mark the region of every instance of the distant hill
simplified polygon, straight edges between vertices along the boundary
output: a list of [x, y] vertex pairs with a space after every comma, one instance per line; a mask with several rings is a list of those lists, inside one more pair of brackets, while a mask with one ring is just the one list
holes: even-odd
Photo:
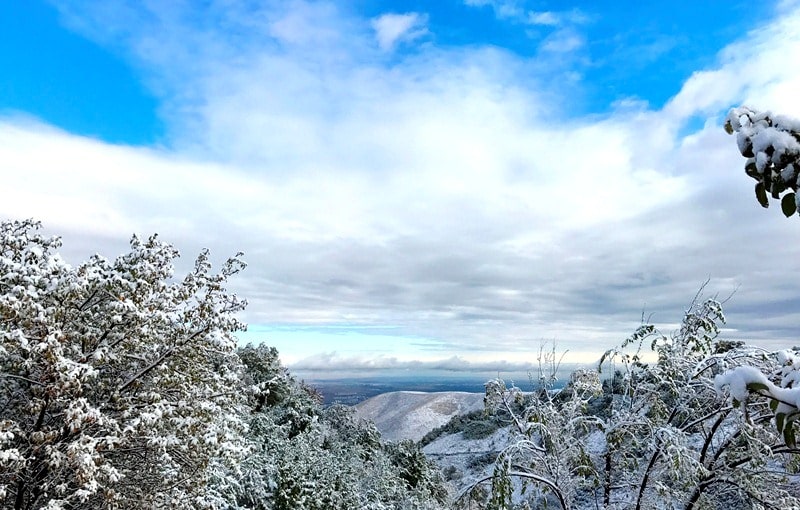
[[439, 392], [433, 393], [405, 391], [398, 391], [377, 395], [356, 405], [355, 409], [360, 417], [374, 422], [384, 439], [395, 441], [405, 439], [419, 441], [427, 432], [445, 424], [454, 416], [483, 409], [483, 393]]

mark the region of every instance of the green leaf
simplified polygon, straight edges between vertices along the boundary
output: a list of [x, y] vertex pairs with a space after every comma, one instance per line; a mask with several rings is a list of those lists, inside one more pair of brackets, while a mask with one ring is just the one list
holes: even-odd
[[786, 427], [786, 420], [785, 422], [786, 414], [784, 413], [778, 413], [775, 417], [776, 423], [776, 427], [779, 433], [782, 433]]
[[795, 193], [791, 192], [784, 195], [781, 201], [781, 206], [783, 214], [788, 218], [794, 214], [797, 210], [796, 202], [795, 197]]
[[770, 399], [769, 405], [770, 409], [774, 412], [776, 411], [779, 403], [777, 400], [772, 399], [771, 401]]
[[796, 444], [796, 440], [793, 427], [789, 424], [783, 431], [783, 435], [785, 443], [789, 448], [795, 448]]
[[726, 133], [730, 135], [732, 135], [734, 131], [730, 121], [729, 120], [725, 122], [724, 128]]
[[732, 398], [732, 406], [735, 408], [740, 406], [740, 401], [735, 398]]
[[780, 194], [784, 192], [788, 188], [782, 180], [776, 180], [771, 182], [770, 190], [772, 197], [776, 200], [780, 198]]
[[755, 382], [751, 382], [746, 385], [747, 390], [751, 392], [756, 392], [764, 390], [768, 390], [768, 386], [766, 384], [762, 383]]
[[765, 187], [763, 182], [756, 183], [755, 190], [756, 198], [763, 208], [769, 208], [769, 202], [767, 196]]

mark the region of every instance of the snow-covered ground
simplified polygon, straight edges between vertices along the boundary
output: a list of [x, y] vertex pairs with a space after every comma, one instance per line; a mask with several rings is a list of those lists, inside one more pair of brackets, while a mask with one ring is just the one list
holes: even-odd
[[440, 467], [450, 486], [453, 495], [458, 494], [467, 487], [492, 473], [493, 465], [498, 453], [512, 442], [513, 438], [509, 428], [502, 428], [485, 438], [479, 439], [466, 439], [461, 432], [445, 435], [439, 437], [423, 448], [423, 452]]
[[[418, 441], [428, 432], [447, 423], [452, 417], [483, 409], [483, 394], [459, 392], [441, 392], [433, 393], [402, 391], [378, 395], [355, 406], [359, 416], [374, 422], [385, 439], [395, 441], [405, 439]], [[487, 437], [480, 439], [466, 439], [461, 432], [441, 435], [423, 448], [423, 452], [440, 467], [449, 484], [452, 496], [456, 495], [476, 481], [491, 474], [494, 461], [500, 451], [513, 442], [515, 437], [509, 428], [500, 428]]]

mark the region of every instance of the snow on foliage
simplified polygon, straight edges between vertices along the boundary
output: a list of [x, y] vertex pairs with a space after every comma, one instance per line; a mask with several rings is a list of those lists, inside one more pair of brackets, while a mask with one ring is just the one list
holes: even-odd
[[86, 508], [104, 506], [123, 508], [197, 508], [205, 505], [204, 492], [211, 462], [233, 463], [243, 453], [237, 437], [242, 424], [234, 411], [240, 404], [240, 397], [230, 390], [239, 378], [233, 332], [244, 327], [234, 316], [246, 303], [224, 289], [225, 280], [245, 267], [238, 256], [228, 260], [218, 274], [212, 274], [207, 252], [200, 253], [193, 270], [181, 280], [173, 280], [173, 262], [179, 252], [154, 236], [146, 240], [133, 236], [129, 252], [111, 261], [97, 255], [74, 269], [58, 256], [59, 239], [44, 237], [38, 232], [40, 225], [30, 220], [0, 223], [0, 392], [5, 400], [0, 412], [0, 494], [7, 508]]
[[734, 368], [716, 376], [715, 381], [717, 391], [721, 393], [726, 387], [734, 405], [746, 409], [748, 401], [753, 396], [767, 402], [774, 415], [775, 425], [778, 433], [782, 434], [786, 447], [790, 449], [796, 449], [796, 435], [794, 423], [800, 415], [800, 353], [790, 350], [782, 350], [770, 355], [775, 361], [775, 367], [771, 371], [772, 380], [759, 369], [749, 366], [742, 366]]
[[725, 125], [726, 131], [730, 134], [736, 133], [739, 151], [746, 158], [745, 169], [747, 175], [758, 181], [755, 188], [756, 198], [764, 208], [769, 206], [768, 193], [775, 199], [781, 199], [781, 208], [786, 217], [791, 216], [800, 209], [800, 196], [796, 193], [800, 182], [800, 122], [781, 116], [775, 116], [768, 112], [759, 112], [746, 107], [741, 107], [730, 110]]
[[412, 442], [384, 443], [374, 425], [359, 420], [354, 409], [342, 405], [323, 409], [314, 390], [292, 378], [280, 364], [275, 349], [261, 345], [256, 347], [248, 346], [240, 350], [240, 356], [246, 368], [245, 384], [248, 390], [248, 414], [250, 454], [238, 468], [239, 475], [232, 473], [219, 481], [225, 485], [230, 496], [225, 507], [232, 509], [319, 510], [356, 508], [373, 510], [408, 509], [430, 510], [441, 509], [446, 494], [439, 473]]
[[[784, 440], [769, 420], [785, 411], [782, 427], [792, 429], [797, 412], [780, 406], [796, 403], [792, 387], [799, 379], [800, 357], [794, 350], [771, 354], [737, 343], [717, 339], [718, 324], [725, 320], [720, 303], [712, 299], [691, 304], [679, 329], [666, 337], [649, 324], [643, 325], [617, 349], [607, 351], [599, 367], [611, 377], [600, 383], [598, 372], [582, 371], [575, 373], [563, 391], [552, 391], [545, 376], [535, 392], [526, 393], [499, 380], [487, 382], [486, 409], [506, 415], [519, 438], [498, 456], [493, 475], [475, 483], [491, 482], [491, 492], [484, 502], [490, 509], [550, 507], [628, 509], [673, 508], [800, 508], [796, 470], [799, 450]], [[729, 386], [738, 399], [732, 407], [720, 390]], [[646, 364], [645, 350], [654, 351], [658, 360]], [[553, 354], [543, 360], [556, 373]], [[461, 499], [466, 504], [472, 494], [468, 489]], [[755, 392], [765, 399], [748, 399]]]
[[153, 235], [147, 241], [133, 236], [129, 252], [112, 261], [97, 255], [74, 269], [58, 257], [59, 239], [41, 236], [36, 221], [0, 222], [0, 454], [0, 501], [5, 509], [154, 508], [195, 509], [440, 509], [445, 496], [441, 478], [415, 444], [384, 444], [375, 428], [356, 419], [352, 410], [336, 407], [324, 410], [314, 390], [294, 380], [280, 364], [276, 350], [264, 346], [237, 348], [233, 333], [245, 327], [236, 317], [246, 303], [225, 289], [226, 281], [245, 267], [238, 253], [213, 274], [206, 251], [199, 255], [192, 271], [181, 279], [175, 279], [172, 264], [179, 252]]

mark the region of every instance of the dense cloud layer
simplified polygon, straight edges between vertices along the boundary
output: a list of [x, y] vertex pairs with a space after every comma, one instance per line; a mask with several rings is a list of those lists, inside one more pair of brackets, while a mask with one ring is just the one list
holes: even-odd
[[[258, 325], [390, 326], [397, 335], [423, 338], [440, 359], [456, 353], [483, 360], [529, 350], [531, 340], [552, 339], [588, 359], [617, 343], [634, 329], [644, 311], [669, 332], [701, 284], [709, 278], [708, 294], [735, 295], [727, 306], [731, 336], [774, 346], [795, 342], [799, 294], [792, 278], [800, 269], [795, 247], [799, 225], [757, 205], [733, 140], [720, 129], [726, 108], [743, 102], [800, 117], [800, 72], [785, 56], [800, 54], [800, 17], [791, 3], [783, 5], [774, 23], [756, 29], [722, 52], [715, 68], [698, 71], [662, 110], [632, 100], [602, 118], [565, 116], [570, 90], [581, 83], [554, 83], [546, 78], [565, 72], [548, 58], [523, 58], [497, 47], [438, 47], [422, 13], [390, 13], [401, 17], [364, 18], [329, 3], [274, 2], [255, 13], [229, 1], [204, 12], [155, 4], [153, 9], [114, 6], [87, 17], [79, 1], [61, 8], [65, 21], [77, 31], [130, 57], [160, 97], [170, 137], [162, 148], [118, 147], [64, 133], [31, 119], [0, 118], [0, 155], [5, 167], [0, 216], [38, 218], [63, 237], [74, 262], [97, 250], [111, 256], [122, 251], [131, 232], [158, 232], [188, 255], [207, 245], [220, 258], [242, 249], [250, 266], [236, 286], [251, 301], [245, 320]], [[304, 358], [303, 346], [295, 346], [288, 359]], [[346, 344], [324, 350], [348, 352]], [[414, 50], [394, 54], [399, 44]]]

